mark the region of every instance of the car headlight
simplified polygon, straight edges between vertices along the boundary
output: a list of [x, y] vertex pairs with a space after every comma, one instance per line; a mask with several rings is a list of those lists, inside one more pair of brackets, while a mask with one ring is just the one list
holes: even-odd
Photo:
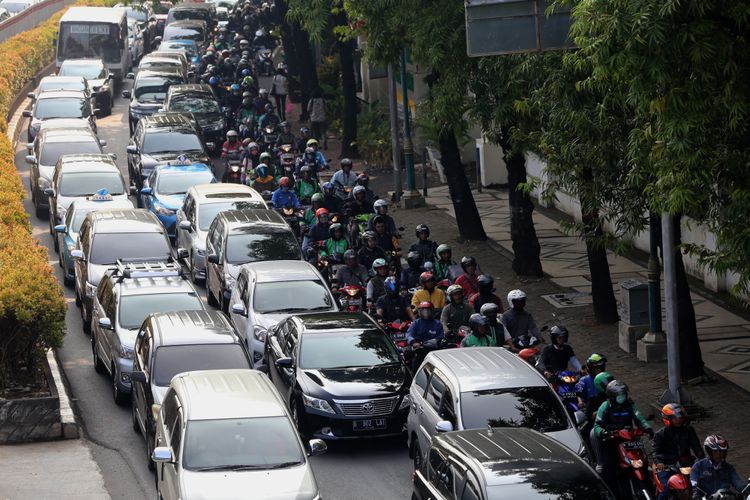
[[405, 394], [407, 395], [404, 395], [399, 406], [398, 410], [402, 410], [410, 407], [412, 403], [412, 402], [411, 398], [409, 394]]
[[42, 176], [40, 176], [38, 182], [40, 190], [41, 189], [46, 189], [50, 187], [52, 182], [48, 179]]
[[93, 297], [96, 293], [97, 287], [93, 285], [88, 282], [86, 282], [85, 287], [85, 294], [87, 298], [93, 298]]
[[166, 207], [159, 203], [155, 202], [153, 206], [154, 206], [154, 209], [158, 214], [166, 216], [174, 215], [175, 211]]
[[267, 334], [267, 329], [257, 325], [254, 326], [254, 331], [253, 335], [256, 340], [263, 343], [265, 342]]
[[336, 414], [336, 412], [326, 400], [322, 399], [314, 398], [303, 394], [302, 396], [304, 405], [311, 408], [328, 413]]
[[134, 350], [126, 346], [121, 345], [118, 353], [121, 358], [126, 359], [133, 359], [134, 355]]

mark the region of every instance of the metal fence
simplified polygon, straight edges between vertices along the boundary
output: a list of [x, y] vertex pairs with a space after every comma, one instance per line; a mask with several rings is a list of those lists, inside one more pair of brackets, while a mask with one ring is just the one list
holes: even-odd
[[13, 36], [31, 29], [44, 21], [48, 20], [53, 14], [59, 11], [67, 5], [73, 4], [76, 0], [44, 0], [33, 5], [10, 18], [0, 24], [0, 44]]

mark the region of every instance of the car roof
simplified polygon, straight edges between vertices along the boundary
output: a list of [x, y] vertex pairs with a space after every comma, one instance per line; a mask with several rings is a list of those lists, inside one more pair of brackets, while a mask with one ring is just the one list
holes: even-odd
[[204, 310], [202, 311], [182, 311], [151, 314], [147, 320], [153, 325], [155, 332], [155, 344], [162, 345], [211, 344], [237, 344], [241, 341], [225, 315], [221, 311]]
[[185, 57], [183, 53], [171, 51], [160, 51], [156, 50], [144, 56], [141, 60], [141, 63], [145, 58], [146, 60], [153, 59], [167, 58], [170, 59], [181, 59]]
[[86, 97], [83, 91], [77, 90], [58, 90], [50, 89], [42, 93], [37, 97], [37, 101], [43, 99], [53, 99], [70, 98], [85, 99]]
[[193, 27], [200, 26], [204, 28], [206, 27], [206, 23], [204, 20], [196, 19], [185, 19], [181, 20], [177, 20], [169, 24], [166, 28], [173, 27]]
[[182, 71], [177, 68], [170, 66], [165, 66], [160, 68], [147, 68], [139, 70], [136, 76], [136, 79], [149, 78], [165, 77], [166, 78], [177, 76], [182, 77]]
[[267, 226], [288, 226], [280, 214], [273, 210], [269, 209], [243, 209], [241, 210], [233, 210], [221, 212], [217, 215], [217, 219], [222, 218], [226, 226], [232, 229], [242, 226], [262, 225]]
[[297, 314], [292, 316], [296, 322], [300, 324], [305, 332], [316, 333], [323, 333], [339, 331], [364, 330], [364, 329], [371, 330], [378, 327], [368, 316], [363, 313], [335, 312], [323, 312], [321, 313], [309, 313]]
[[[56, 81], [63, 82], [78, 82], [85, 83], [85, 78], [82, 76], [65, 76], [53, 75], [49, 75], [42, 78], [39, 83], [56, 82]], [[50, 90], [45, 91], [49, 92]]]
[[73, 163], [69, 162], [60, 165], [59, 171], [62, 173], [75, 172], [113, 172], [121, 175], [119, 168], [115, 165], [102, 162], [77, 162]]
[[69, 210], [75, 210], [81, 208], [93, 208], [106, 210], [107, 209], [132, 209], [133, 205], [130, 200], [122, 198], [116, 198], [106, 201], [100, 201], [90, 200], [86, 198], [78, 198], [73, 201]]
[[107, 154], [66, 154], [61, 156], [59, 160], [62, 168], [66, 168], [73, 167], [77, 169], [111, 167], [117, 168], [116, 164], [112, 158]]
[[320, 278], [312, 264], [306, 261], [296, 260], [280, 260], [275, 261], [261, 261], [245, 264], [241, 266], [254, 276], [258, 283], [292, 281], [317, 280]]
[[89, 141], [98, 142], [98, 138], [90, 128], [79, 127], [81, 128], [55, 128], [40, 130], [39, 137], [45, 142], [55, 143], [66, 142], [84, 142]]
[[126, 14], [125, 10], [121, 8], [105, 7], [70, 7], [61, 18], [59, 22], [104, 22], [119, 23]]
[[215, 100], [215, 95], [210, 85], [204, 84], [176, 84], [170, 86], [168, 90], [168, 94], [187, 93], [193, 93], [210, 94]]
[[86, 118], [50, 118], [52, 119], [42, 120], [39, 132], [57, 129], [83, 129], [89, 132], [93, 133], [90, 124]]
[[286, 416], [286, 411], [276, 391], [266, 375], [256, 370], [228, 369], [226, 370], [211, 370], [188, 372], [177, 375], [172, 381], [172, 386], [179, 396], [188, 420], [200, 420], [238, 418], [249, 418], [279, 416]]
[[154, 214], [145, 209], [105, 209], [88, 213], [86, 218], [91, 218], [96, 227], [95, 232], [100, 233], [154, 232], [164, 233], [164, 228]]
[[169, 10], [189, 10], [193, 9], [212, 10], [212, 3], [198, 3], [182, 2], [175, 5]]
[[453, 379], [457, 382], [459, 391], [476, 391], [509, 387], [547, 386], [546, 382], [539, 372], [518, 356], [501, 347], [474, 347], [468, 348], [439, 350], [430, 352], [424, 362], [430, 362], [448, 375], [453, 375]]
[[197, 295], [195, 288], [191, 285], [189, 281], [179, 276], [146, 277], [128, 278], [122, 278], [118, 277], [120, 289], [120, 296], [143, 295], [153, 295], [171, 293], [193, 293]]
[[265, 201], [257, 191], [250, 187], [243, 184], [221, 183], [196, 184], [190, 188], [190, 192], [199, 204], [205, 203], [218, 202], [235, 199], [247, 199], [253, 201], [262, 201], [265, 205]]
[[76, 58], [74, 59], [65, 59], [61, 65], [71, 65], [75, 66], [90, 65], [95, 65], [101, 67], [105, 66], [101, 59], [89, 58]]
[[157, 113], [156, 114], [142, 118], [143, 126], [150, 129], [161, 128], [189, 128], [190, 130], [194, 130], [193, 123], [185, 113]]

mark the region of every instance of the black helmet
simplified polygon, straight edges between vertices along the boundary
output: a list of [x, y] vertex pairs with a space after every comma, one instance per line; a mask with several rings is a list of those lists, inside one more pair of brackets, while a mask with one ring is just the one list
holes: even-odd
[[617, 380], [613, 380], [607, 385], [606, 390], [606, 395], [610, 403], [615, 403], [618, 396], [624, 395], [627, 400], [628, 394], [628, 388], [626, 384]]
[[345, 166], [352, 166], [352, 160], [348, 158], [345, 158], [340, 161], [340, 164], [342, 168]]
[[341, 231], [343, 235], [343, 227], [341, 223], [333, 223], [329, 228], [329, 233], [331, 237], [334, 237], [335, 232], [337, 231]]
[[412, 267], [417, 267], [421, 266], [422, 262], [422, 259], [419, 253], [415, 252], [411, 251], [413, 252], [409, 252], [406, 259], [409, 266]]
[[419, 238], [421, 232], [422, 233], [426, 233], [427, 237], [431, 236], [430, 235], [430, 231], [429, 227], [425, 224], [420, 224], [416, 226], [415, 231], [416, 237]]
[[725, 458], [729, 448], [729, 442], [720, 435], [716, 434], [707, 436], [704, 442], [704, 447], [706, 454], [710, 457], [712, 451], [718, 451], [722, 452], [722, 462]]
[[569, 336], [569, 333], [566, 327], [561, 325], [554, 325], [550, 330], [550, 336], [553, 341], [558, 337], [564, 337], [566, 342]]
[[475, 313], [470, 316], [469, 321], [470, 326], [474, 329], [478, 328], [480, 326], [487, 326], [487, 319], [479, 313]]
[[492, 277], [488, 275], [483, 274], [478, 277], [477, 281], [477, 285], [480, 291], [489, 292], [493, 292], [493, 285], [494, 281]]
[[357, 255], [356, 253], [353, 249], [349, 249], [344, 252], [343, 256], [344, 260], [356, 259]]
[[463, 256], [460, 263], [462, 268], [465, 270], [467, 265], [472, 265], [476, 266], [476, 261], [474, 257], [470, 256]]

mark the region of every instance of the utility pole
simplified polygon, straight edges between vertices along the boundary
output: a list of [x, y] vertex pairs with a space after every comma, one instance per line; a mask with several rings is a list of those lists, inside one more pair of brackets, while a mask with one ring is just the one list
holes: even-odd
[[[650, 213], [649, 220], [649, 244], [648, 275], [648, 302], [649, 330], [637, 343], [637, 356], [640, 361], [655, 362], [664, 361], [667, 357], [667, 340], [662, 330], [661, 321], [660, 269], [658, 254], [659, 220], [659, 214]], [[664, 245], [662, 253], [666, 254], [668, 246]]]
[[393, 199], [397, 202], [400, 201], [402, 192], [401, 165], [401, 158], [399, 144], [398, 121], [396, 86], [396, 75], [394, 66], [392, 63], [388, 65], [388, 87], [389, 113], [391, 133], [394, 191]]
[[402, 208], [415, 208], [424, 206], [425, 202], [424, 199], [416, 189], [414, 162], [414, 148], [411, 135], [411, 127], [410, 122], [407, 78], [406, 57], [406, 51], [404, 47], [401, 50], [401, 83], [402, 87], [403, 117], [403, 146], [407, 183], [407, 189], [401, 201]]

